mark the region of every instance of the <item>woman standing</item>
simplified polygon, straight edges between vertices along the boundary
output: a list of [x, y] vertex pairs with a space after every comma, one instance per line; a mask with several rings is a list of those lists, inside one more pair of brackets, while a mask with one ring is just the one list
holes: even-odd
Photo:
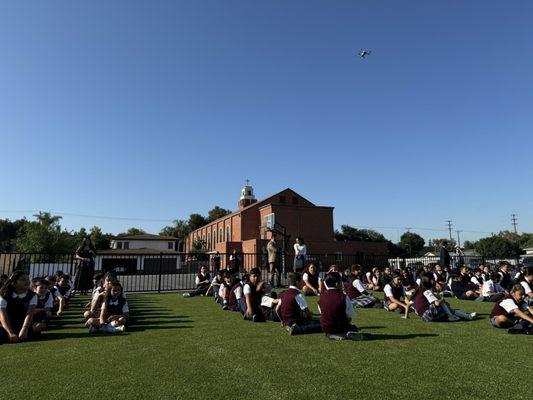
[[75, 259], [79, 261], [76, 273], [75, 282], [75, 290], [84, 293], [92, 289], [93, 284], [92, 280], [94, 273], [94, 257], [96, 254], [96, 250], [89, 236], [86, 236], [81, 244], [75, 252]]
[[294, 250], [295, 254], [293, 272], [300, 272], [304, 269], [305, 265], [305, 261], [307, 254], [307, 248], [302, 237], [296, 237], [296, 242], [294, 245]]

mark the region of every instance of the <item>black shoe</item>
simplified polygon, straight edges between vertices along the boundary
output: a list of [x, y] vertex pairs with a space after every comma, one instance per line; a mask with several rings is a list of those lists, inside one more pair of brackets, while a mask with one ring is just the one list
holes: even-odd
[[369, 338], [367, 334], [355, 332], [354, 332], [351, 331], [346, 333], [346, 339], [348, 340], [357, 341], [366, 340]]

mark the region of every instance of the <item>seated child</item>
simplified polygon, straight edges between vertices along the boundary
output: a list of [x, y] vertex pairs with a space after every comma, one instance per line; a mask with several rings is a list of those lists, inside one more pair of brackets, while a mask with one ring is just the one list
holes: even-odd
[[346, 292], [354, 307], [365, 308], [381, 308], [382, 305], [377, 298], [369, 294], [366, 290], [366, 288], [361, 281], [360, 277], [361, 273], [361, 266], [357, 265], [353, 265], [351, 268], [351, 276], [348, 282], [348, 285], [346, 289]]
[[100, 306], [101, 306], [106, 287], [110, 287], [112, 282], [116, 282], [117, 280], [115, 274], [106, 274], [105, 279], [103, 274], [96, 273], [93, 277], [93, 288], [91, 296], [91, 300], [88, 304], [90, 309], [84, 312], [84, 320], [86, 321], [90, 318], [98, 318], [100, 311]]
[[383, 273], [381, 279], [381, 283], [383, 288], [392, 281], [393, 278], [392, 273], [390, 266], [386, 266], [385, 268], [384, 266]]
[[206, 296], [213, 296], [215, 301], [219, 303], [219, 292], [220, 288], [224, 281], [224, 280], [223, 276], [224, 272], [223, 270], [217, 270], [214, 277], [211, 282], [206, 292]]
[[57, 316], [61, 316], [68, 307], [68, 303], [71, 295], [71, 288], [68, 276], [66, 275], [60, 275], [59, 280], [58, 278], [57, 283], [56, 290], [57, 288], [58, 307]]
[[384, 288], [384, 300], [383, 307], [388, 311], [398, 311], [404, 314], [401, 318], [407, 318], [409, 313], [410, 305], [408, 298], [407, 300], [406, 292], [401, 282], [402, 276], [400, 272], [395, 271], [392, 275], [392, 279], [390, 283], [386, 284]]
[[29, 290], [30, 284], [28, 275], [24, 271], [17, 270], [11, 276], [0, 290], [0, 343], [12, 343], [24, 341], [33, 336], [31, 325], [34, 311], [37, 305], [37, 296], [33, 291]]
[[320, 292], [322, 283], [315, 265], [314, 264], [310, 264], [307, 269], [303, 276], [303, 280], [304, 284], [302, 288], [302, 293], [307, 296], [318, 296]]
[[243, 284], [241, 280], [237, 277], [232, 274], [228, 271], [233, 280], [232, 283], [231, 289], [229, 294], [228, 299], [227, 309], [231, 311], [239, 312], [244, 315], [246, 309], [246, 305], [243, 294]]
[[340, 277], [337, 273], [329, 273], [326, 277], [324, 283], [324, 289], [318, 301], [320, 313], [320, 325], [327, 338], [331, 340], [361, 340], [366, 339], [366, 335], [358, 333], [358, 328], [351, 324], [351, 320], [355, 313], [351, 302], [347, 295], [344, 294], [342, 284]]
[[465, 313], [458, 310], [451, 309], [447, 302], [443, 299], [440, 299], [435, 296], [434, 289], [435, 283], [431, 274], [427, 274], [422, 277], [420, 286], [415, 293], [413, 297], [413, 306], [417, 315], [425, 322], [430, 322], [445, 321], [452, 322], [460, 320], [473, 320], [477, 313]]
[[523, 278], [521, 282], [520, 283], [524, 289], [525, 293], [525, 300], [526, 304], [531, 305], [533, 305], [533, 267], [529, 267], [527, 268], [526, 268], [523, 274]]
[[405, 290], [406, 290], [406, 294], [409, 296], [413, 293], [417, 286], [414, 278], [412, 273], [406, 268], [402, 268], [401, 270], [402, 280], [402, 284]]
[[101, 293], [104, 291], [104, 275], [101, 273], [95, 273], [93, 276], [93, 288], [91, 294], [91, 301], [85, 304], [85, 308], [90, 308], [95, 297], [96, 297]]
[[261, 274], [259, 268], [251, 268], [247, 281], [243, 288], [243, 293], [245, 301], [246, 307], [244, 314], [244, 319], [256, 322], [264, 322], [265, 319], [261, 309], [261, 301], [263, 294], [263, 285], [260, 280]]
[[323, 332], [319, 320], [313, 320], [313, 316], [309, 308], [305, 299], [300, 291], [303, 285], [300, 274], [296, 273], [289, 273], [287, 277], [289, 288], [281, 293], [279, 302], [277, 306], [276, 311], [283, 325], [291, 335], [296, 335]]
[[482, 287], [482, 295], [476, 300], [481, 301], [498, 302], [504, 298], [505, 296], [504, 290], [499, 283], [501, 277], [498, 272], [491, 272], [489, 280], [485, 281]]
[[54, 305], [53, 296], [49, 290], [49, 284], [45, 279], [39, 278], [35, 278], [32, 282], [32, 288], [37, 297], [37, 304], [33, 314], [32, 329], [34, 334], [38, 334], [45, 330], [47, 321], [52, 317], [52, 309]]
[[217, 303], [221, 304], [224, 310], [228, 310], [229, 297], [232, 287], [233, 281], [233, 277], [228, 270], [221, 271], [222, 275], [222, 281], [218, 289], [218, 293], [216, 299]]
[[184, 292], [183, 297], [187, 297], [202, 296], [206, 295], [208, 288], [209, 290], [211, 277], [208, 271], [206, 266], [202, 266], [200, 270], [195, 279], [196, 288], [194, 291], [185, 293]]
[[533, 334], [533, 311], [531, 308], [527, 309], [524, 301], [525, 297], [525, 291], [522, 285], [518, 284], [512, 287], [510, 294], [506, 296], [495, 304], [490, 315], [490, 321], [493, 326], [499, 328], [509, 328], [508, 333], [522, 333]]
[[478, 297], [475, 292], [469, 289], [469, 287], [465, 286], [462, 279], [460, 273], [453, 273], [452, 278], [451, 289], [454, 295], [457, 299], [466, 300], [474, 300]]
[[383, 291], [383, 287], [384, 287], [382, 279], [382, 273], [381, 269], [377, 268], [376, 267], [374, 274], [372, 278], [372, 286], [371, 286], [373, 291]]
[[277, 293], [275, 292], [268, 291], [268, 289], [265, 289], [267, 292], [262, 296], [261, 301], [261, 310], [264, 317], [267, 321], [280, 322], [280, 318], [276, 312], [276, 308], [280, 301], [277, 297]]
[[512, 278], [510, 272], [510, 264], [506, 261], [501, 261], [497, 264], [499, 265], [498, 273], [500, 276], [500, 280], [499, 282], [503, 289], [508, 292], [511, 288], [513, 285]]
[[478, 268], [474, 271], [474, 275], [471, 277], [470, 284], [470, 290], [474, 291], [477, 295], [482, 293], [483, 283], [484, 283], [482, 270]]
[[89, 328], [89, 333], [116, 333], [125, 331], [125, 327], [129, 314], [129, 307], [127, 301], [123, 294], [122, 286], [117, 282], [113, 282], [110, 287], [107, 287], [105, 293], [103, 301], [101, 305], [101, 309], [99, 318], [91, 318], [85, 323]]

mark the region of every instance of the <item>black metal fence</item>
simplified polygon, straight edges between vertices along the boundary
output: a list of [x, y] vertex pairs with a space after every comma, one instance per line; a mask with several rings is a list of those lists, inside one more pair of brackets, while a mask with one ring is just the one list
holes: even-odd
[[[262, 270], [264, 280], [268, 279], [268, 260], [266, 254], [252, 253], [238, 254], [236, 258], [230, 254], [194, 254], [161, 252], [141, 253], [126, 252], [122, 253], [115, 252], [98, 254], [94, 260], [94, 271], [114, 271], [120, 276], [120, 280], [126, 292], [154, 292], [186, 290], [195, 288], [195, 278], [202, 266], [207, 266], [210, 272], [233, 266], [244, 272], [256, 267]], [[73, 254], [40, 254], [18, 253], [0, 253], [0, 274], [9, 274], [16, 269], [23, 269], [32, 277], [43, 277], [60, 271], [75, 277], [78, 267], [78, 263]], [[357, 263], [367, 269], [378, 267], [382, 268], [388, 266], [394, 269], [406, 267], [416, 269], [425, 265], [431, 266], [439, 262], [437, 257], [403, 258], [391, 258], [385, 255], [381, 256], [367, 255], [362, 253], [349, 255], [337, 253], [338, 254], [309, 254], [306, 259], [306, 265], [313, 263], [322, 274], [335, 264], [340, 272]], [[500, 260], [483, 258], [478, 256], [457, 258], [452, 256], [451, 267], [456, 268], [462, 265], [468, 265], [474, 268], [482, 264], [494, 268]], [[277, 265], [282, 273], [282, 284], [286, 283], [286, 273], [293, 270], [294, 254], [279, 255]], [[518, 260], [507, 260], [515, 265]]]

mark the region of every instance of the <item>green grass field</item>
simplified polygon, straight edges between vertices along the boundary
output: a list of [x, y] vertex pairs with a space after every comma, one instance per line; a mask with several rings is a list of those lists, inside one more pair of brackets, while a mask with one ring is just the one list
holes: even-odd
[[[533, 342], [528, 335], [511, 335], [491, 327], [487, 319], [492, 304], [451, 300], [452, 305], [464, 310], [478, 312], [481, 319], [471, 322], [443, 323], [423, 323], [415, 316], [403, 321], [398, 314], [379, 309], [357, 310], [355, 323], [374, 336], [374, 340], [359, 342], [326, 340], [322, 334], [290, 337], [277, 323], [254, 323], [243, 321], [238, 313], [225, 312], [210, 298], [184, 299], [179, 293], [166, 294], [130, 294], [129, 299], [135, 323], [125, 334], [114, 336], [89, 336], [82, 326], [79, 309], [74, 304], [64, 319], [52, 327], [39, 342], [0, 346], [0, 399], [94, 399], [100, 397], [115, 399], [180, 399], [235, 398], [270, 399], [473, 399], [532, 399], [530, 384], [532, 374]], [[316, 298], [308, 301], [316, 313]]]

